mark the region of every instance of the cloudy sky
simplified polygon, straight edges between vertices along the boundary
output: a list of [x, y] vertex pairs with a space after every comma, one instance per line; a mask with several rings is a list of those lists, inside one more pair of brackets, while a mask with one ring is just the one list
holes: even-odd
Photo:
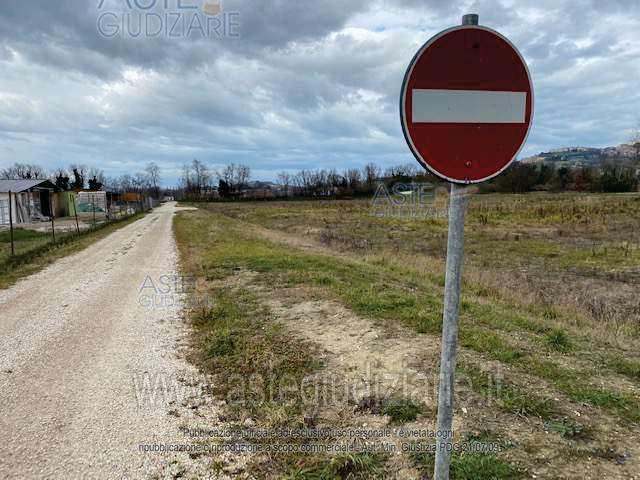
[[459, 24], [462, 13], [480, 13], [480, 23], [500, 31], [513, 41], [529, 64], [536, 91], [536, 112], [533, 128], [522, 156], [565, 145], [604, 146], [626, 142], [640, 119], [640, 1], [634, 0], [482, 0], [468, 1], [428, 0], [222, 0], [222, 12], [214, 16], [202, 15], [204, 1], [210, 13], [216, 13], [215, 0], [0, 0], [0, 169], [16, 162], [38, 163], [51, 170], [74, 163], [102, 168], [109, 176], [137, 172], [152, 159], [161, 166], [165, 185], [176, 181], [183, 163], [197, 157], [215, 169], [232, 162], [250, 164], [254, 178], [273, 179], [278, 171], [317, 167], [346, 168], [374, 161], [382, 166], [414, 161], [404, 141], [398, 118], [398, 99], [403, 73], [417, 48], [439, 30]]

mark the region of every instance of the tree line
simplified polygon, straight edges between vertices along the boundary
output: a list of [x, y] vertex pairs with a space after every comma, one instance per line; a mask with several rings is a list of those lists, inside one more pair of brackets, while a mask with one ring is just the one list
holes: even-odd
[[[199, 160], [184, 166], [180, 186], [176, 194], [179, 198], [198, 201], [208, 201], [220, 199], [287, 198], [305, 197], [310, 198], [340, 198], [373, 195], [381, 183], [390, 188], [404, 183], [409, 190], [412, 184], [424, 183], [439, 184], [444, 182], [415, 164], [403, 164], [385, 168], [370, 163], [361, 168], [352, 168], [339, 171], [335, 169], [304, 169], [294, 173], [285, 171], [278, 173], [274, 182], [251, 182], [251, 171], [248, 166], [232, 164], [219, 171], [215, 171]], [[638, 167], [626, 166], [619, 163], [606, 163], [600, 166], [568, 167], [545, 163], [529, 164], [515, 162], [499, 176], [478, 186], [481, 193], [524, 193], [534, 191], [634, 192], [639, 189]]]
[[480, 192], [523, 193], [534, 191], [577, 191], [615, 193], [634, 192], [638, 190], [639, 181], [638, 174], [639, 167], [621, 165], [614, 163], [606, 163], [597, 167], [593, 166], [571, 167], [563, 166], [557, 167], [552, 164], [524, 164], [516, 162], [501, 175], [486, 183], [480, 185]]
[[264, 197], [266, 192], [272, 196], [289, 198], [296, 197], [338, 197], [373, 194], [382, 176], [388, 181], [409, 183], [419, 181], [437, 181], [434, 177], [411, 164], [399, 165], [383, 169], [372, 163], [367, 164], [362, 169], [352, 168], [341, 171], [334, 169], [305, 169], [294, 173], [283, 171], [277, 174], [275, 182], [251, 182], [251, 170], [249, 166], [241, 164], [231, 164], [220, 170], [211, 169], [202, 161], [195, 159], [190, 163], [183, 165], [179, 188], [176, 193], [178, 197], [188, 200], [203, 201], [218, 199], [231, 199]]
[[[275, 182], [251, 182], [251, 167], [241, 164], [230, 164], [219, 170], [214, 170], [197, 158], [183, 166], [178, 189], [171, 191], [178, 199], [203, 200], [276, 197], [281, 198], [307, 197], [312, 198], [335, 198], [372, 195], [381, 183], [390, 188], [398, 184], [427, 183], [438, 184], [444, 182], [415, 164], [402, 164], [384, 168], [370, 163], [361, 168], [338, 169], [304, 169], [297, 172], [282, 171], [276, 175]], [[501, 175], [479, 186], [481, 193], [523, 193], [534, 191], [632, 192], [638, 190], [640, 162], [635, 167], [612, 161], [599, 166], [570, 167], [553, 165], [548, 163], [526, 164], [515, 162]], [[140, 193], [159, 198], [162, 192], [160, 185], [161, 175], [158, 165], [150, 161], [143, 170], [135, 174], [125, 174], [118, 177], [107, 177], [102, 170], [81, 165], [71, 165], [66, 169], [60, 169], [50, 172], [38, 165], [17, 163], [10, 167], [0, 170], [0, 179], [49, 179], [61, 190], [106, 190], [118, 193], [129, 192]]]
[[60, 168], [50, 172], [38, 165], [22, 163], [17, 163], [0, 171], [0, 179], [18, 179], [51, 180], [59, 191], [82, 190], [88, 189], [92, 191], [105, 190], [118, 193], [130, 192], [146, 194], [159, 199], [161, 192], [160, 184], [161, 178], [160, 169], [156, 163], [150, 161], [143, 170], [133, 175], [125, 174], [118, 177], [106, 177], [103, 170], [93, 167], [89, 168], [84, 165], [73, 164], [66, 168]]

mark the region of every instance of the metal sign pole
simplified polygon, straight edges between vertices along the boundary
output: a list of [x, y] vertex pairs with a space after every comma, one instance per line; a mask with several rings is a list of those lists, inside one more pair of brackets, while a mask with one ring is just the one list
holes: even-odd
[[[460, 288], [462, 273], [464, 242], [464, 220], [468, 201], [466, 187], [452, 183], [450, 192], [449, 221], [443, 318], [441, 363], [440, 368], [435, 469], [434, 474], [434, 480], [449, 480], [450, 465], [453, 448], [453, 422], [454, 380], [458, 342]], [[474, 14], [464, 15], [462, 25], [478, 25], [478, 15]]]
[[435, 480], [448, 480], [451, 457], [453, 446], [453, 427], [454, 377], [456, 365], [456, 357], [458, 342], [458, 327], [460, 287], [462, 272], [464, 237], [464, 221], [467, 204], [467, 196], [466, 187], [455, 184], [451, 184], [449, 211], [449, 223], [444, 300], [442, 346], [439, 385], [439, 390], [437, 424], [437, 440], [435, 470], [434, 476]]

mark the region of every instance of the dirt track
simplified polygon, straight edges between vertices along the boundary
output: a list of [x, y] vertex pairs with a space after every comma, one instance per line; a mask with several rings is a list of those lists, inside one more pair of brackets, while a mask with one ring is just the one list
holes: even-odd
[[176, 355], [176, 345], [185, 333], [180, 317], [179, 295], [163, 295], [163, 307], [149, 307], [158, 279], [163, 275], [175, 275], [177, 255], [171, 229], [175, 205], [170, 203], [77, 254], [63, 259], [41, 272], [0, 293], [0, 428], [3, 444], [0, 466], [0, 478], [144, 478], [151, 473], [163, 475], [170, 459], [162, 455], [141, 453], [139, 444], [185, 442], [178, 429], [178, 419], [167, 414], [171, 406], [168, 401], [141, 402], [140, 385], [161, 375], [169, 382], [193, 374], [192, 369]]

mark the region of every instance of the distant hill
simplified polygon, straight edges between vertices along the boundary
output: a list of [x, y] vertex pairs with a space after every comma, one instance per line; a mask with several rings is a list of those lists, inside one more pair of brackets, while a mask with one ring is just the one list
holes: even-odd
[[548, 152], [543, 152], [533, 156], [522, 159], [521, 162], [525, 164], [534, 164], [545, 163], [552, 164], [558, 167], [566, 166], [568, 167], [599, 166], [605, 163], [613, 163], [623, 165], [633, 165], [637, 164], [638, 158], [638, 151], [634, 145], [625, 144], [615, 147], [596, 148], [590, 147], [571, 147], [552, 150]]
[[272, 182], [266, 181], [252, 181], [247, 183], [247, 185], [248, 189], [253, 190], [259, 189], [266, 190], [271, 190], [278, 189], [279, 187], [280, 186]]

